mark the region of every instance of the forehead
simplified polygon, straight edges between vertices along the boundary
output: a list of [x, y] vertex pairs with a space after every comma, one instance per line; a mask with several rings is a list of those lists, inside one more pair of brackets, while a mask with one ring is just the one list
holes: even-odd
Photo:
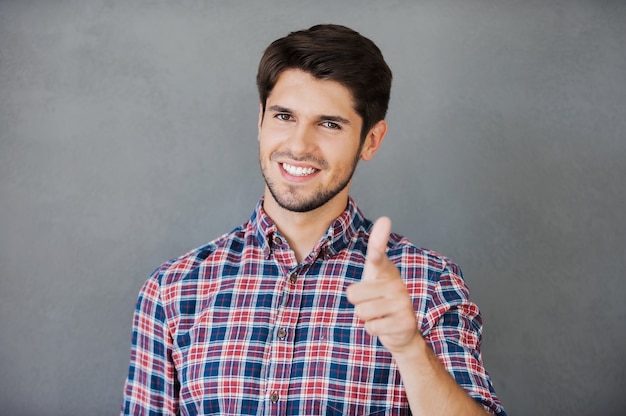
[[306, 110], [316, 110], [325, 113], [334, 110], [346, 116], [349, 115], [359, 117], [354, 108], [354, 100], [350, 90], [338, 82], [330, 80], [325, 80], [316, 78], [310, 74], [300, 70], [294, 69], [289, 69], [282, 72], [267, 99], [266, 105], [275, 104], [290, 108]]

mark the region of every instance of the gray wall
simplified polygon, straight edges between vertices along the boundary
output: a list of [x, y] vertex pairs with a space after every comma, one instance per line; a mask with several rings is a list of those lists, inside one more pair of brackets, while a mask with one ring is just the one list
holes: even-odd
[[360, 166], [352, 193], [369, 218], [384, 214], [394, 219], [394, 230], [459, 262], [485, 319], [483, 357], [510, 415], [623, 415], [626, 410], [626, 120], [626, 1], [505, 0], [312, 2], [273, 1], [0, 1], [0, 414], [5, 415], [108, 415], [117, 413], [129, 357], [131, 315], [140, 285], [158, 264], [205, 242], [246, 220], [263, 189], [257, 165], [256, 127], [258, 106], [254, 81], [257, 62], [266, 44], [290, 31], [321, 22], [335, 22], [354, 27], [378, 43], [395, 73], [388, 138], [377, 158]]

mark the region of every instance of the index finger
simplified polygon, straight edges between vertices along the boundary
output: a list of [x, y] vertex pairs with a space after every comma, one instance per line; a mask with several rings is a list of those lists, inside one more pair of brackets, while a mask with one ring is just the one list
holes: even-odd
[[386, 253], [387, 244], [391, 230], [391, 220], [387, 217], [380, 217], [375, 222], [369, 237], [368, 245], [366, 253], [365, 272], [366, 270], [365, 276], [369, 276], [370, 273], [367, 273], [370, 269], [380, 264]]
[[387, 217], [382, 216], [376, 220], [370, 234], [366, 256], [380, 254], [384, 254], [386, 251], [388, 241], [391, 231], [391, 220]]

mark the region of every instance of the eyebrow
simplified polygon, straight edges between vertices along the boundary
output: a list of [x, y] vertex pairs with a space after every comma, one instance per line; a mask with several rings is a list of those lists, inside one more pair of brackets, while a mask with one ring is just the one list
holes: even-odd
[[[322, 115], [318, 116], [318, 121], [328, 121], [340, 123], [345, 125], [349, 125], [351, 124], [349, 120], [343, 117], [336, 115]], [[273, 111], [273, 112], [293, 114], [294, 113], [291, 109], [277, 105], [273, 105], [268, 107], [268, 111]]]

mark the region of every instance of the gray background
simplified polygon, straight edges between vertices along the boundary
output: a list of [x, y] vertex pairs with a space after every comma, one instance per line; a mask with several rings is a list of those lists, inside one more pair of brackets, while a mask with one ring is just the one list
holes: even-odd
[[319, 22], [343, 23], [377, 41], [395, 73], [387, 139], [375, 160], [360, 165], [352, 194], [369, 217], [386, 214], [394, 220], [394, 230], [425, 246], [451, 256], [462, 268], [485, 320], [483, 356], [501, 398], [510, 415], [623, 415], [626, 410], [626, 188], [626, 1], [317, 1], [303, 2], [281, 1], [0, 1], [0, 414], [5, 415], [110, 415], [118, 412], [129, 355], [131, 315], [140, 285], [158, 264], [224, 233], [248, 218], [262, 189], [257, 160], [256, 126], [258, 107], [254, 78], [262, 49], [275, 38]]

